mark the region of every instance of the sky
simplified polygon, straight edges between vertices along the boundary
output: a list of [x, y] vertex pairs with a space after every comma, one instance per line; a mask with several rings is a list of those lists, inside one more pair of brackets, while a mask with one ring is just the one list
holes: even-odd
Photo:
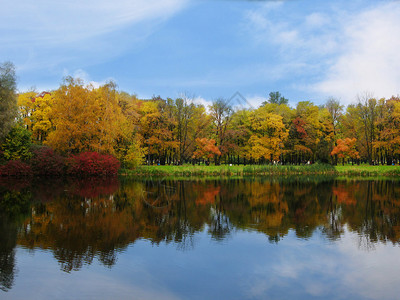
[[185, 94], [207, 103], [218, 98], [228, 99], [238, 91], [254, 107], [266, 100], [270, 92], [279, 91], [293, 106], [300, 101], [311, 101], [318, 105], [333, 97], [345, 105], [356, 102], [358, 96], [368, 94], [378, 98], [400, 95], [400, 1], [316, 1], [298, 0], [276, 1], [214, 0], [60, 0], [0, 0], [2, 9], [0, 21], [0, 62], [11, 61], [16, 66], [18, 91], [23, 92], [33, 88], [39, 91], [57, 89], [65, 76], [78, 77], [96, 86], [111, 80], [115, 81], [119, 89], [144, 99], [156, 96], [175, 98]]

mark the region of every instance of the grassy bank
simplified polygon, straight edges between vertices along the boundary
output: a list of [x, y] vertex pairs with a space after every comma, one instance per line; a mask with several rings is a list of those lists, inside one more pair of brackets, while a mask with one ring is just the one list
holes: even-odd
[[236, 166], [238, 165], [230, 166], [227, 165], [215, 166], [194, 165], [196, 166], [189, 165], [181, 166], [141, 166], [133, 170], [121, 170], [121, 175], [150, 176], [237, 176], [260, 175], [289, 175], [312, 174], [335, 174], [335, 169], [329, 165], [313, 164], [315, 165], [295, 166], [255, 165], [242, 166], [244, 165]]
[[293, 175], [326, 175], [349, 176], [400, 176], [400, 166], [380, 166], [358, 165], [333, 166], [325, 164], [314, 164], [310, 165], [301, 165], [297, 166], [291, 165], [251, 165], [245, 166], [241, 165], [227, 166], [229, 165], [213, 166], [196, 165], [172, 166], [141, 166], [133, 170], [123, 169], [120, 172], [121, 175], [130, 176], [171, 176], [181, 177], [204, 176], [216, 176], [220, 177], [227, 176], [238, 176]]
[[353, 165], [355, 166], [347, 165], [343, 166], [339, 165], [334, 167], [338, 175], [345, 176], [400, 176], [400, 166], [391, 166], [383, 165], [379, 166], [361, 165]]

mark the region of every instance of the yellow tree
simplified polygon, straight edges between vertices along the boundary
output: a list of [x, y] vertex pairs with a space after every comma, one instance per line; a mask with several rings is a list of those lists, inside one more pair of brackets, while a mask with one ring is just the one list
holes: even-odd
[[144, 101], [143, 105], [140, 106], [140, 112], [142, 116], [140, 119], [140, 133], [144, 139], [144, 145], [147, 149], [147, 159], [149, 164], [156, 160], [161, 164], [165, 164], [170, 153], [177, 150], [180, 144], [173, 138], [173, 129], [175, 125], [174, 120], [170, 118], [170, 114], [168, 110], [167, 103], [163, 100], [159, 98], [155, 98], [148, 101]]
[[118, 153], [117, 141], [121, 144], [121, 140], [129, 140], [130, 144], [134, 141], [132, 134], [133, 129], [131, 125], [123, 114], [120, 106], [119, 105], [116, 89], [116, 83], [110, 82], [95, 90], [96, 96], [96, 102], [99, 107], [100, 113], [98, 120], [98, 128], [99, 132], [98, 137], [98, 143], [95, 147], [96, 151], [114, 154], [116, 154], [115, 149]]
[[118, 138], [124, 135], [123, 128], [124, 118], [115, 96], [115, 88], [114, 84], [107, 84], [96, 90], [90, 85], [85, 87], [82, 80], [68, 77], [65, 82], [54, 94], [54, 102], [52, 114], [54, 129], [49, 135], [46, 144], [59, 151], [70, 153], [76, 153], [84, 151], [95, 151], [106, 153], [115, 154], [115, 148]]
[[33, 91], [29, 92], [18, 94], [18, 102], [19, 112], [20, 118], [26, 129], [30, 130], [33, 134], [31, 139], [41, 142], [46, 139], [48, 134], [52, 128], [51, 116], [54, 97], [51, 93], [47, 92], [43, 92], [39, 94]]
[[51, 130], [53, 126], [51, 120], [52, 107], [54, 99], [54, 97], [51, 93], [43, 92], [36, 97], [32, 99], [34, 107], [31, 117], [32, 122], [32, 126], [31, 128], [33, 133], [33, 137], [36, 141], [43, 142]]
[[288, 133], [282, 120], [283, 118], [277, 114], [266, 112], [264, 107], [260, 107], [258, 110], [252, 111], [249, 115], [249, 121], [251, 133], [249, 144], [250, 148], [248, 153], [252, 158], [259, 159], [263, 158], [268, 161], [279, 160], [283, 150], [283, 144], [288, 135]]
[[34, 99], [36, 96], [36, 92], [32, 91], [28, 92], [18, 94], [18, 98], [17, 102], [19, 113], [19, 117], [22, 122], [23, 123], [25, 128], [29, 130], [32, 130], [32, 114], [34, 110]]

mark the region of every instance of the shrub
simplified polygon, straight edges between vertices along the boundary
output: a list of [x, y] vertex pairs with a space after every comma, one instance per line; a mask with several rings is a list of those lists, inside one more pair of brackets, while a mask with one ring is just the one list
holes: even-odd
[[72, 175], [83, 176], [96, 176], [117, 175], [120, 165], [119, 161], [115, 157], [111, 155], [106, 154], [102, 154], [95, 152], [84, 152], [70, 157], [69, 164], [68, 173]]
[[20, 160], [10, 160], [12, 161], [8, 161], [5, 165], [0, 166], [0, 176], [27, 176], [32, 175], [32, 171], [30, 166]]
[[26, 161], [30, 159], [32, 155], [30, 151], [31, 143], [31, 132], [18, 125], [13, 128], [6, 137], [4, 142], [1, 146], [3, 151], [2, 156], [7, 160], [22, 160]]
[[49, 147], [40, 147], [33, 150], [33, 157], [30, 162], [31, 162], [31, 167], [34, 174], [41, 175], [46, 175], [59, 176], [64, 173], [65, 161], [63, 157], [58, 154], [54, 152], [54, 150]]

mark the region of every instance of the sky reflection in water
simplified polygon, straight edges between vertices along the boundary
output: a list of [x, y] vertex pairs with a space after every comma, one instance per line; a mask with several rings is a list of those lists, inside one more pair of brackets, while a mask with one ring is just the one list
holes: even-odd
[[[314, 183], [255, 181], [212, 181], [208, 182], [165, 182], [169, 188], [163, 197], [159, 186], [141, 182], [111, 182], [113, 198], [103, 181], [101, 193], [95, 195], [92, 188], [69, 183], [69, 189], [62, 188], [49, 199], [30, 186], [12, 192], [2, 187], [2, 209], [12, 193], [19, 195], [21, 204], [29, 189], [29, 210], [9, 208], [9, 214], [2, 218], [2, 237], [7, 230], [15, 233], [15, 247], [3, 247], [13, 239], [5, 240], [1, 253], [2, 299], [38, 298], [43, 299], [70, 299], [85, 298], [108, 299], [355, 299], [395, 299], [400, 292], [400, 267], [398, 237], [398, 188], [395, 182], [347, 182], [333, 181]], [[7, 289], [3, 279], [8, 276], [13, 280]], [[146, 201], [137, 196], [145, 189]], [[12, 273], [7, 265], [7, 258], [9, 264], [14, 264]], [[85, 198], [81, 189], [89, 191]], [[393, 227], [388, 227], [389, 220]]]

